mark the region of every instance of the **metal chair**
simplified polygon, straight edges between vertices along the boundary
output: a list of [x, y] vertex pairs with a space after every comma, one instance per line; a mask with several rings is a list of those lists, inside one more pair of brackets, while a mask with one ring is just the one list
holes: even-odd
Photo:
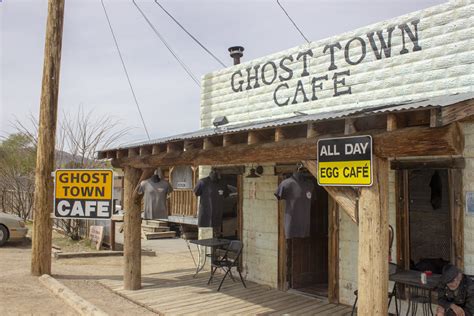
[[[389, 301], [388, 303], [388, 307], [390, 307], [393, 298], [394, 300], [395, 298], [396, 314], [397, 315], [399, 315], [399, 311], [396, 294], [396, 284], [394, 284], [392, 291], [388, 292], [388, 297]], [[355, 315], [355, 311], [357, 306], [358, 296], [358, 290], [354, 290], [355, 299], [350, 316]], [[389, 263], [389, 275], [396, 273], [399, 269], [397, 265], [393, 263]]]
[[227, 247], [223, 256], [213, 258], [211, 266], [211, 274], [208, 282], [208, 286], [212, 280], [217, 269], [220, 268], [225, 272], [224, 276], [221, 281], [217, 291], [220, 291], [223, 283], [228, 274], [235, 283], [235, 280], [232, 274], [232, 268], [235, 267], [239, 274], [242, 284], [246, 289], [246, 285], [242, 276], [240, 266], [240, 260], [242, 252], [243, 246], [242, 242], [237, 240], [233, 240]]

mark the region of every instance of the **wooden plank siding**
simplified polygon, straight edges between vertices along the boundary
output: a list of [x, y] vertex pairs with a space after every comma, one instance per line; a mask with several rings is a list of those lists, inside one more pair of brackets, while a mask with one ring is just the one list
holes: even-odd
[[179, 190], [175, 190], [170, 194], [169, 207], [169, 216], [180, 216], [197, 217], [197, 198], [194, 194], [192, 189], [188, 189]]

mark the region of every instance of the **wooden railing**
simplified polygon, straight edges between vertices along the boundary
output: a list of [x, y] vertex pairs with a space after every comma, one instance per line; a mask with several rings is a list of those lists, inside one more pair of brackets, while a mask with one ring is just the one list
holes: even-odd
[[184, 189], [182, 190], [175, 190], [170, 194], [169, 215], [174, 215], [196, 217], [197, 215], [197, 198], [194, 194], [192, 189]]

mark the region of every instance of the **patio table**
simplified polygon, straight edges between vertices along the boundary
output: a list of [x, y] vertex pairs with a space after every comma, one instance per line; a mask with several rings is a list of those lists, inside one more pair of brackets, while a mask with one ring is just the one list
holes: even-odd
[[421, 273], [423, 272], [410, 270], [408, 271], [403, 271], [392, 274], [389, 277], [390, 281], [394, 281], [395, 283], [393, 290], [395, 295], [395, 304], [397, 304], [398, 293], [397, 292], [397, 285], [402, 284], [408, 287], [409, 291], [407, 299], [408, 301], [408, 309], [406, 315], [409, 315], [411, 310], [411, 315], [417, 315], [418, 303], [423, 303], [423, 315], [434, 315], [431, 304], [432, 304], [432, 292], [436, 290], [441, 279], [441, 275], [435, 274], [427, 277], [427, 283], [425, 284], [421, 283]]

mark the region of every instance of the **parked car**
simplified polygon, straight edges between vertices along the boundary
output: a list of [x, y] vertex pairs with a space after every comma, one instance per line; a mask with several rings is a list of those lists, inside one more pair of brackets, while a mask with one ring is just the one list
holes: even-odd
[[25, 223], [21, 218], [15, 215], [0, 212], [0, 247], [8, 240], [17, 240], [25, 238], [29, 228], [26, 228]]

